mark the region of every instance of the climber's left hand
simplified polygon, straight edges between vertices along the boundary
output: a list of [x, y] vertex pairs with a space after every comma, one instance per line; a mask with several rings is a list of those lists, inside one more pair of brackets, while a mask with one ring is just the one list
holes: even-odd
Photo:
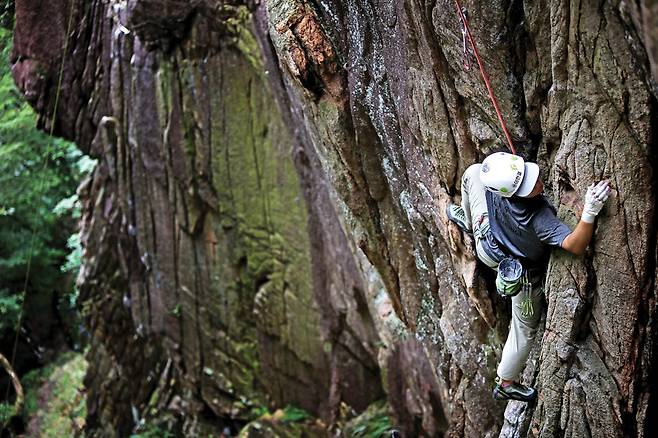
[[602, 209], [605, 202], [608, 198], [610, 193], [609, 180], [603, 180], [596, 184], [590, 185], [585, 196], [585, 202], [581, 218], [584, 222], [593, 223], [596, 217]]

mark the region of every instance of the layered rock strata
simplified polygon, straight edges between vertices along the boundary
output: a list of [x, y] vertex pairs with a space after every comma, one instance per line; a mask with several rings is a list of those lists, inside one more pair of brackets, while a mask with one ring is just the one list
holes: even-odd
[[[471, 53], [465, 51], [453, 0], [381, 2], [358, 0], [179, 1], [149, 0], [70, 2], [60, 0], [40, 5], [18, 0], [13, 66], [17, 84], [42, 116], [41, 121], [101, 160], [98, 168], [79, 192], [85, 203], [83, 226], [86, 254], [80, 285], [95, 343], [90, 354], [90, 432], [128, 431], [153, 402], [185, 416], [189, 434], [203, 425], [246, 421], [254, 405], [295, 403], [333, 423], [345, 405], [359, 411], [386, 392], [396, 421], [406, 436], [530, 436], [603, 437], [648, 436], [655, 427], [656, 278], [655, 160], [657, 96], [655, 2], [560, 0], [464, 2], [477, 43], [519, 153], [541, 164], [549, 195], [566, 224], [577, 223], [581, 197], [590, 183], [607, 177], [615, 190], [597, 224], [593, 242], [585, 257], [572, 257], [557, 249], [552, 256], [545, 286], [548, 314], [523, 379], [538, 386], [541, 395], [536, 406], [501, 405], [490, 400], [490, 387], [507, 329], [509, 305], [491, 294], [491, 278], [475, 258], [471, 241], [445, 219], [444, 206], [458, 196], [461, 172], [505, 143]], [[57, 120], [51, 120], [58, 68], [65, 63]], [[73, 12], [72, 32], [66, 33], [69, 10]]]

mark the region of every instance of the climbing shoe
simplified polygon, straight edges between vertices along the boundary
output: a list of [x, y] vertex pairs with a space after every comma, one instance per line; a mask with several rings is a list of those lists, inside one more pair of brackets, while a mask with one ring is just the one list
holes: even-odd
[[449, 220], [458, 225], [461, 230], [467, 233], [472, 233], [465, 214], [464, 210], [459, 206], [455, 204], [450, 203], [446, 208], [446, 213]]
[[517, 382], [514, 382], [507, 386], [503, 387], [500, 380], [498, 379], [493, 391], [493, 398], [496, 400], [515, 400], [525, 402], [531, 402], [535, 400], [537, 396], [537, 392], [535, 388], [525, 386]]

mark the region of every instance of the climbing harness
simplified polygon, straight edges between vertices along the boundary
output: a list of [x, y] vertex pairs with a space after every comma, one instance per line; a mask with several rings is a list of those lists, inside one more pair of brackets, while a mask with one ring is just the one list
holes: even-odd
[[[466, 9], [461, 6], [460, 0], [455, 0], [457, 11], [462, 28], [462, 32], [465, 58], [468, 55], [466, 49], [466, 36], [470, 43], [482, 76], [486, 86], [489, 96], [497, 115], [499, 122], [504, 133], [510, 148], [513, 154], [516, 154], [516, 150], [514, 146], [504, 121], [489, 79], [481, 60], [474, 40], [470, 31], [467, 18]], [[466, 67], [467, 60], [465, 60], [465, 69], [470, 71], [470, 63]]]
[[[41, 175], [43, 173], [49, 161], [51, 147], [55, 124], [62, 86], [65, 61], [69, 45], [69, 37], [71, 32], [75, 2], [71, 2], [69, 13], [67, 28], [65, 36], [65, 42], [59, 71], [59, 75], [56, 89], [54, 106], [51, 121], [51, 125], [49, 133], [49, 140], [46, 150]], [[18, 321], [16, 328], [16, 332], [10, 360], [10, 367], [14, 369], [15, 362], [20, 331], [24, 316], [24, 311], [27, 293], [27, 289], [31, 272], [32, 262], [36, 237], [36, 229], [34, 229], [31, 236], [28, 254], [25, 278], [22, 292], [21, 293], [21, 303]], [[8, 384], [6, 393], [5, 400], [9, 400], [10, 387], [12, 386]], [[39, 192], [41, 192], [45, 183], [45, 178], [41, 178]]]

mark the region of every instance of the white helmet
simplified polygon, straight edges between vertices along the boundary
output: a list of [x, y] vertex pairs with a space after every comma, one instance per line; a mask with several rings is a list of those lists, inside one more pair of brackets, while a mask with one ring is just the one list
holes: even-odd
[[498, 152], [490, 155], [483, 161], [480, 172], [480, 179], [484, 186], [490, 191], [504, 197], [510, 197], [514, 195], [524, 197], [531, 193], [536, 183], [539, 173], [539, 167], [534, 163], [525, 163], [522, 157], [508, 153], [502, 152]]

